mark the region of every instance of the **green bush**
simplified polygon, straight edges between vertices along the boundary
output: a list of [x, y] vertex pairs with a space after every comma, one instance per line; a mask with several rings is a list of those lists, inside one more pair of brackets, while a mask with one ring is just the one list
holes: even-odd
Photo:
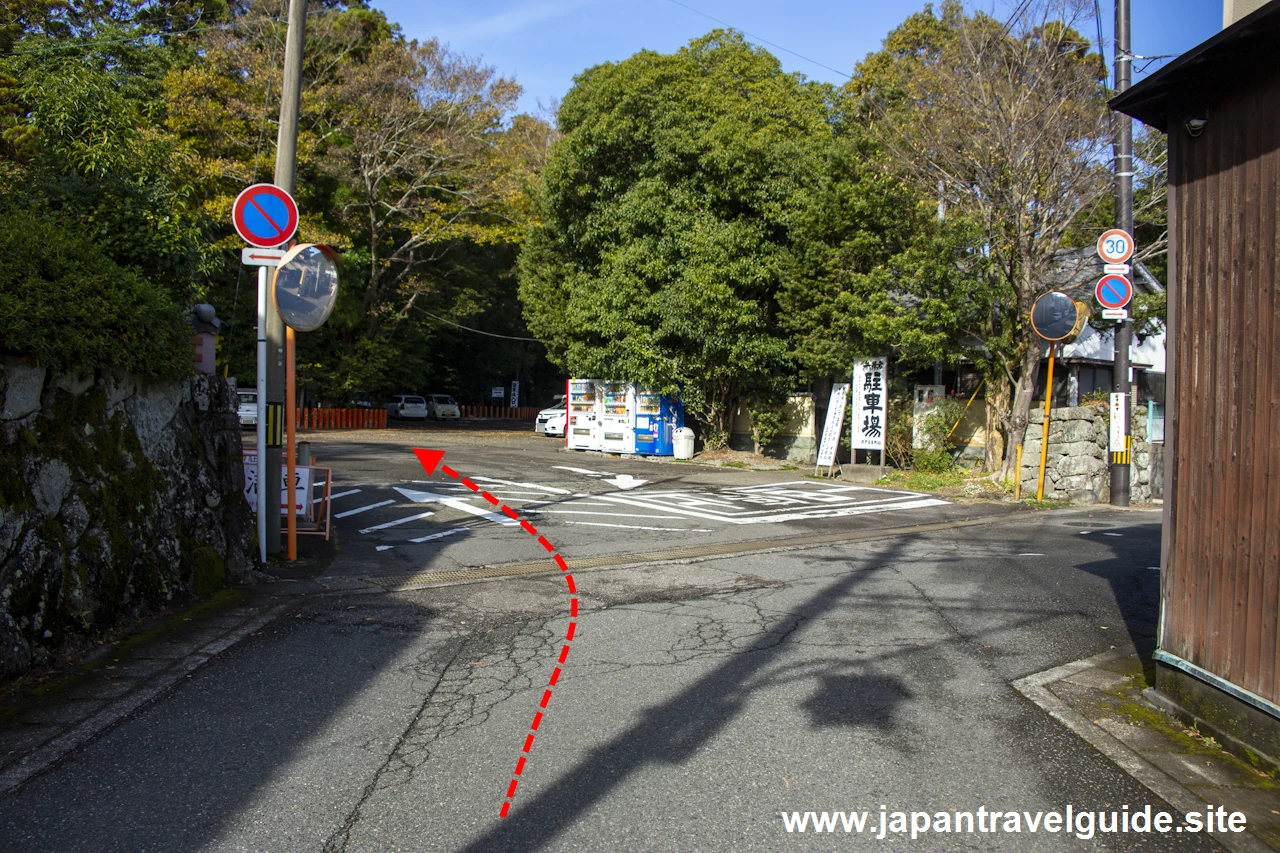
[[0, 210], [0, 353], [33, 358], [41, 365], [57, 372], [76, 368], [121, 370], [153, 378], [177, 378], [192, 371], [192, 347], [190, 327], [168, 294], [133, 271], [110, 260], [88, 239], [65, 226], [24, 211]]

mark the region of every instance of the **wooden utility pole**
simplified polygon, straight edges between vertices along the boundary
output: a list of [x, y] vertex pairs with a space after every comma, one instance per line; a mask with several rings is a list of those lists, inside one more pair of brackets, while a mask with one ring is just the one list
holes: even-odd
[[[1133, 178], [1134, 174], [1132, 120], [1128, 115], [1114, 112], [1115, 129], [1114, 156], [1115, 188], [1115, 226], [1133, 237]], [[1132, 340], [1133, 324], [1130, 318], [1117, 323], [1114, 334], [1113, 391], [1125, 395], [1123, 432], [1128, 444], [1131, 429], [1131, 407], [1129, 402], [1131, 387], [1130, 345]], [[1130, 49], [1130, 0], [1116, 0], [1115, 27], [1115, 71], [1117, 92], [1122, 93], [1130, 87], [1132, 60]], [[1124, 463], [1117, 463], [1113, 453], [1110, 469], [1110, 504], [1116, 506], [1128, 506], [1130, 502], [1130, 476], [1129, 453], [1124, 453]]]
[[[297, 139], [307, 6], [307, 0], [290, 0], [275, 168], [273, 183], [292, 195], [295, 188]], [[284, 418], [287, 373], [285, 327], [272, 299], [268, 299], [266, 331], [267, 341], [267, 405]], [[259, 458], [260, 486], [266, 488], [267, 551], [278, 554], [281, 549], [281, 493], [282, 451], [279, 441], [272, 438]], [[283, 430], [275, 430], [272, 435], [278, 436]]]

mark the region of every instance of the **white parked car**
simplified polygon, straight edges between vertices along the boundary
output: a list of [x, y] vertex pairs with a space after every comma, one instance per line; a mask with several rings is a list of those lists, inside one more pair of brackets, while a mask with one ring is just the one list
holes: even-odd
[[555, 406], [540, 411], [536, 418], [535, 431], [543, 435], [564, 437], [565, 431], [567, 410], [565, 401], [563, 401]]
[[427, 398], [427, 409], [429, 416], [433, 419], [447, 419], [460, 420], [460, 408], [451, 396], [440, 394], [429, 394]]
[[392, 419], [417, 419], [426, 420], [428, 412], [426, 401], [423, 397], [415, 395], [396, 395], [387, 405], [388, 416]]
[[238, 415], [241, 428], [256, 427], [258, 414], [257, 403], [257, 392], [240, 390], [237, 394], [238, 398]]

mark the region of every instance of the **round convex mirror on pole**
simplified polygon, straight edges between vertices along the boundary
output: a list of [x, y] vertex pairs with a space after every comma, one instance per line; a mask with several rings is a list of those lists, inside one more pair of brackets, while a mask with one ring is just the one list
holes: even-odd
[[[290, 249], [280, 261], [274, 273], [271, 291], [278, 311], [286, 327], [286, 349], [287, 507], [287, 553], [290, 560], [297, 560], [297, 500], [295, 380], [295, 332], [300, 331], [313, 331], [325, 323], [336, 303], [338, 290], [337, 254], [330, 247], [316, 244], [301, 244]], [[304, 499], [302, 509], [305, 513], [309, 507], [309, 493]]]
[[1054, 359], [1056, 342], [1071, 336], [1076, 330], [1078, 315], [1076, 303], [1068, 294], [1058, 291], [1050, 291], [1040, 296], [1033, 305], [1031, 313], [1031, 324], [1036, 334], [1049, 343], [1049, 356], [1045, 390], [1045, 403], [1041, 439], [1041, 454], [1037, 492], [1037, 501], [1043, 500], [1043, 493], [1050, 425], [1050, 414], [1053, 386]]

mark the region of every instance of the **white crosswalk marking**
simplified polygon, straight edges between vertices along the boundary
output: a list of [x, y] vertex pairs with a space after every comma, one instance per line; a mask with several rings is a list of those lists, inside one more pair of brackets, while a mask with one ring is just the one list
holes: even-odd
[[453, 528], [442, 532], [422, 537], [408, 540], [412, 543], [421, 543], [440, 539], [459, 532], [466, 532], [467, 528]]
[[432, 516], [435, 511], [427, 511], [421, 513], [362, 529], [358, 532], [365, 534], [375, 531], [393, 527]]
[[340, 513], [334, 514], [333, 518], [340, 519], [361, 513], [387, 505], [394, 504], [395, 500], [386, 500], [374, 504], [368, 505]]

